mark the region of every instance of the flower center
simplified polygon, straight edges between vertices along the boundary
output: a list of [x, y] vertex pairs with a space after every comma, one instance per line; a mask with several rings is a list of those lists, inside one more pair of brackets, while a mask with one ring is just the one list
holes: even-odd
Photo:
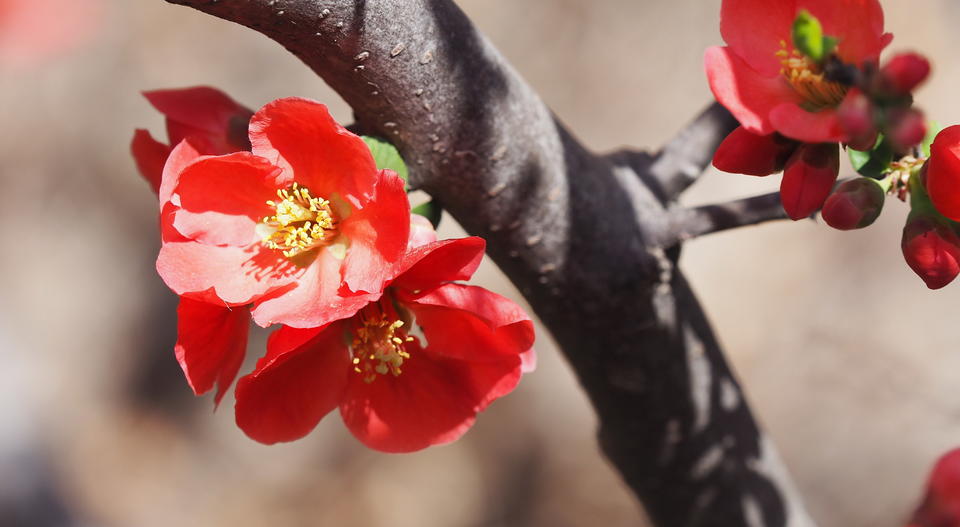
[[838, 83], [826, 80], [818, 65], [795, 49], [788, 51], [786, 41], [781, 41], [781, 49], [775, 53], [779, 58], [782, 66], [780, 71], [794, 90], [805, 100], [800, 106], [811, 112], [815, 112], [825, 108], [835, 107], [841, 103], [847, 91], [847, 87]]
[[358, 313], [351, 343], [354, 371], [362, 375], [365, 383], [372, 383], [380, 375], [391, 374], [398, 377], [402, 372], [401, 367], [406, 359], [410, 359], [410, 354], [405, 349], [405, 344], [414, 340], [403, 328], [405, 323], [394, 316], [389, 316], [378, 302], [368, 306]]
[[295, 183], [288, 189], [277, 190], [278, 201], [272, 200], [265, 202], [275, 209], [275, 215], [264, 217], [261, 224], [270, 229], [262, 241], [267, 247], [281, 251], [283, 255], [290, 258], [330, 242], [336, 230], [336, 222], [328, 200], [311, 196], [309, 190]]

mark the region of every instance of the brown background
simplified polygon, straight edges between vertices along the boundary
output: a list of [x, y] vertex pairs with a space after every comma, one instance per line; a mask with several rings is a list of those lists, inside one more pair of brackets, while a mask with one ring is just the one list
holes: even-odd
[[[0, 453], [30, 451], [45, 464], [69, 509], [89, 526], [384, 526], [399, 527], [636, 525], [640, 509], [599, 455], [593, 438], [594, 416], [546, 332], [539, 333], [540, 368], [512, 395], [491, 406], [463, 441], [403, 457], [367, 451], [351, 438], [334, 414], [300, 442], [268, 448], [248, 440], [233, 424], [230, 398], [213, 414], [211, 398], [193, 399], [172, 356], [174, 304], [152, 269], [157, 247], [154, 197], [135, 173], [127, 144], [135, 126], [162, 133], [162, 118], [138, 94], [138, 90], [206, 84], [220, 87], [253, 109], [275, 98], [298, 94], [327, 102], [341, 121], [350, 122], [350, 111], [320, 80], [277, 45], [253, 32], [159, 0], [106, 2], [98, 33], [81, 49], [42, 65], [0, 68], [0, 406]], [[770, 224], [695, 240], [685, 247], [681, 263], [699, 292], [758, 413], [781, 449], [813, 514], [825, 526], [898, 526], [908, 513], [935, 456], [960, 442], [960, 354], [956, 316], [960, 285], [930, 293], [902, 262], [898, 239], [907, 208], [893, 199], [876, 225], [862, 232], [840, 233], [813, 222]], [[702, 69], [703, 49], [721, 43], [717, 29], [720, 0], [602, 0], [468, 0], [460, 4], [576, 134], [593, 149], [659, 145], [711, 100]], [[941, 123], [960, 122], [957, 96], [960, 7], [954, 0], [887, 0], [887, 27], [897, 35], [891, 49], [921, 49], [934, 59], [934, 81], [919, 92], [919, 104]], [[776, 189], [778, 181], [710, 172], [684, 199], [699, 204]], [[492, 266], [485, 267], [481, 282], [496, 291], [519, 298]], [[24, 479], [0, 460], [0, 494], [13, 492]], [[262, 350], [264, 331], [251, 344]]]

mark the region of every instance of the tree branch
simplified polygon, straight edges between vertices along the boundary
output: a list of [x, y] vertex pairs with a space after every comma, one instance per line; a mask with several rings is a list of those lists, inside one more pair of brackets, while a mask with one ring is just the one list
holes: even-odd
[[775, 452], [758, 427], [695, 297], [675, 264], [675, 255], [658, 247], [667, 214], [656, 189], [643, 183], [654, 177], [671, 197], [694, 178], [692, 167], [704, 167], [729, 121], [719, 109], [709, 109], [686, 135], [671, 142], [657, 158], [659, 168], [643, 174], [622, 159], [593, 155], [577, 142], [552, 115], [539, 98], [450, 0], [171, 0], [253, 28], [280, 42], [326, 80], [354, 109], [358, 124], [367, 131], [392, 139], [409, 165], [411, 182], [436, 197], [469, 232], [487, 238], [490, 255], [520, 289], [557, 340], [597, 411], [601, 448], [646, 507], [658, 526], [798, 526], [810, 523]]
[[677, 207], [670, 209], [666, 218], [667, 225], [662, 232], [664, 236], [660, 243], [662, 247], [670, 247], [696, 237], [735, 228], [788, 218], [781, 204], [779, 191], [767, 194], [740, 199], [725, 203], [705, 205], [691, 208]]

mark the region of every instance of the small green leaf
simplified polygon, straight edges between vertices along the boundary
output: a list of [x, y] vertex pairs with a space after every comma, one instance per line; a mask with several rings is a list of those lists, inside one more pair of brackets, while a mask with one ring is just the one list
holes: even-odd
[[793, 23], [792, 32], [792, 36], [794, 47], [803, 54], [817, 62], [821, 61], [826, 54], [824, 48], [824, 38], [821, 24], [818, 19], [813, 16], [806, 10], [801, 10], [797, 15]]
[[920, 148], [922, 155], [926, 157], [930, 157], [930, 148], [936, 136], [942, 129], [937, 122], [933, 121], [927, 122], [927, 134], [921, 143]]
[[402, 158], [396, 148], [390, 143], [378, 138], [370, 136], [360, 136], [368, 146], [375, 161], [376, 166], [378, 170], [388, 169], [394, 171], [403, 179], [405, 183], [408, 181], [408, 173], [407, 168]]
[[442, 207], [434, 200], [432, 200], [415, 207], [411, 211], [411, 213], [423, 216], [430, 221], [434, 228], [437, 228], [440, 222], [442, 214]]
[[823, 36], [822, 40], [823, 42], [823, 56], [825, 57], [830, 55], [836, 48], [839, 42], [837, 38], [829, 36]]
[[880, 135], [873, 149], [869, 151], [861, 151], [848, 149], [848, 155], [853, 168], [860, 174], [866, 177], [877, 179], [882, 179], [884, 173], [888, 170], [893, 158], [893, 151], [888, 142]]

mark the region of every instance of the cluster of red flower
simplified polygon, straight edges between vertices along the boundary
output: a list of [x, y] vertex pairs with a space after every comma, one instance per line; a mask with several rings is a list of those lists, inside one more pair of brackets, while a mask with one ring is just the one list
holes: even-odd
[[[869, 226], [879, 215], [887, 194], [910, 198], [911, 213], [903, 232], [902, 247], [907, 264], [933, 289], [945, 286], [960, 273], [960, 183], [960, 126], [942, 130], [931, 147], [923, 114], [913, 107], [912, 91], [928, 77], [931, 68], [926, 58], [914, 53], [898, 54], [880, 66], [879, 55], [893, 37], [883, 31], [883, 12], [877, 0], [722, 0], [720, 32], [728, 46], [708, 48], [705, 58], [708, 81], [715, 96], [742, 124], [727, 137], [715, 153], [714, 165], [722, 171], [763, 176], [783, 171], [780, 193], [785, 212], [796, 221], [820, 211], [826, 224], [844, 231]], [[841, 144], [848, 148], [853, 165], [863, 177], [837, 184]]]
[[250, 319], [262, 326], [278, 324], [253, 372], [239, 379], [236, 389], [236, 421], [248, 436], [265, 443], [295, 440], [307, 434], [327, 413], [338, 407], [346, 426], [364, 444], [382, 451], [405, 452], [455, 440], [469, 428], [478, 412], [516, 386], [522, 373], [533, 369], [533, 324], [514, 302], [479, 287], [456, 283], [470, 278], [479, 265], [486, 244], [478, 237], [438, 241], [429, 221], [411, 214], [403, 180], [391, 170], [379, 170], [365, 142], [336, 123], [322, 104], [299, 98], [278, 99], [253, 113], [211, 87], [149, 92], [145, 96], [166, 117], [170, 146], [156, 141], [144, 130], [136, 131], [131, 148], [141, 172], [158, 193], [162, 242], [156, 268], [167, 285], [180, 296], [176, 356], [193, 391], [199, 395], [217, 386], [217, 404], [236, 376], [244, 359]]

